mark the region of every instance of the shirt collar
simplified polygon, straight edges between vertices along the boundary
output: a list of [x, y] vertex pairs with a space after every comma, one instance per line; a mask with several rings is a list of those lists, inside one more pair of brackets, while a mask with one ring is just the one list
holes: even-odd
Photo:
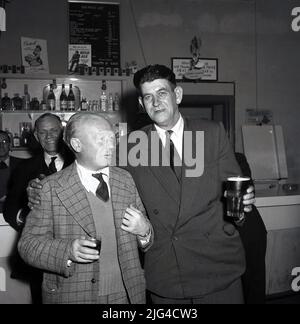
[[52, 158], [55, 157], [59, 160], [63, 161], [62, 160], [62, 156], [59, 154], [54, 155], [50, 155], [46, 152], [44, 150], [44, 158], [46, 162], [46, 164], [49, 164], [50, 163]]
[[3, 161], [9, 168], [10, 164], [10, 156], [8, 156], [6, 160], [3, 160]]
[[107, 177], [109, 177], [109, 167], [106, 167], [97, 171], [93, 171], [86, 168], [80, 164], [79, 164], [77, 160], [75, 161], [77, 168], [77, 169], [80, 175], [80, 177], [84, 178], [84, 176], [87, 176], [92, 177], [93, 174], [100, 173], [104, 174]]
[[[179, 119], [175, 125], [171, 130], [173, 131], [173, 133], [176, 137], [180, 137], [183, 133], [184, 125], [184, 121], [181, 115], [181, 113]], [[162, 129], [162, 128], [155, 124], [155, 127], [160, 136], [162, 135], [165, 136], [166, 130]]]

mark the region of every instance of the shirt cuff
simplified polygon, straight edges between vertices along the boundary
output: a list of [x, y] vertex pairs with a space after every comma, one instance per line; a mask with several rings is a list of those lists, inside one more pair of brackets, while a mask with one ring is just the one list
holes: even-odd
[[151, 233], [152, 235], [151, 227], [150, 227], [147, 233], [145, 234], [147, 235], [141, 236], [139, 235], [137, 236], [139, 241], [140, 242], [142, 246], [144, 246], [148, 244], [149, 244], [149, 243], [151, 239]]

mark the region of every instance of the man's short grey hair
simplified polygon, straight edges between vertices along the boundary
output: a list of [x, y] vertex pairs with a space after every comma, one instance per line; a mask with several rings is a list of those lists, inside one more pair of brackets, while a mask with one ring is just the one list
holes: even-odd
[[82, 123], [89, 120], [90, 121], [100, 118], [102, 118], [107, 121], [108, 125], [110, 122], [96, 113], [92, 112], [80, 112], [73, 115], [72, 115], [67, 124], [64, 131], [64, 140], [69, 147], [73, 150], [72, 146], [71, 145], [71, 139], [74, 138], [78, 138], [78, 137]]
[[37, 120], [35, 122], [34, 127], [34, 131], [37, 131], [38, 128], [40, 123], [45, 119], [47, 118], [51, 118], [58, 121], [61, 126], [61, 128], [63, 127], [61, 121], [60, 117], [54, 114], [50, 113], [46, 113], [37, 118]]

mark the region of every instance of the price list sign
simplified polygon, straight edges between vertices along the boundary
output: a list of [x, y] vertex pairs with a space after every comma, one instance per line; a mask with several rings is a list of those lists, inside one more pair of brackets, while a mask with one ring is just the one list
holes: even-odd
[[92, 48], [92, 66], [119, 68], [120, 66], [120, 22], [119, 3], [85, 2], [74, 1], [69, 1], [69, 36], [70, 44], [90, 44]]

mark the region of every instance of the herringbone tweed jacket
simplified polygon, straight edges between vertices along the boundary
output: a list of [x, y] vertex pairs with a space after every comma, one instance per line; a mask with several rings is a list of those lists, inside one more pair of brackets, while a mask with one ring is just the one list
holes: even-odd
[[[44, 303], [98, 303], [99, 263], [82, 264], [74, 263], [68, 268], [67, 265], [73, 240], [87, 235], [95, 237], [96, 233], [91, 209], [83, 186], [78, 175], [76, 165], [73, 164], [67, 168], [47, 178], [42, 182], [43, 186], [41, 194], [41, 204], [30, 212], [27, 218], [25, 227], [18, 245], [20, 254], [25, 261], [31, 265], [45, 271], [42, 290]], [[138, 249], [138, 242], [136, 236], [122, 230], [121, 225], [125, 210], [131, 203], [144, 212], [143, 206], [131, 175], [127, 171], [113, 167], [110, 170], [110, 180], [111, 196], [114, 214], [119, 262], [124, 283], [130, 302], [134, 304], [145, 303], [145, 285], [144, 272], [140, 264]], [[151, 246], [152, 242], [147, 246], [147, 250]]]

